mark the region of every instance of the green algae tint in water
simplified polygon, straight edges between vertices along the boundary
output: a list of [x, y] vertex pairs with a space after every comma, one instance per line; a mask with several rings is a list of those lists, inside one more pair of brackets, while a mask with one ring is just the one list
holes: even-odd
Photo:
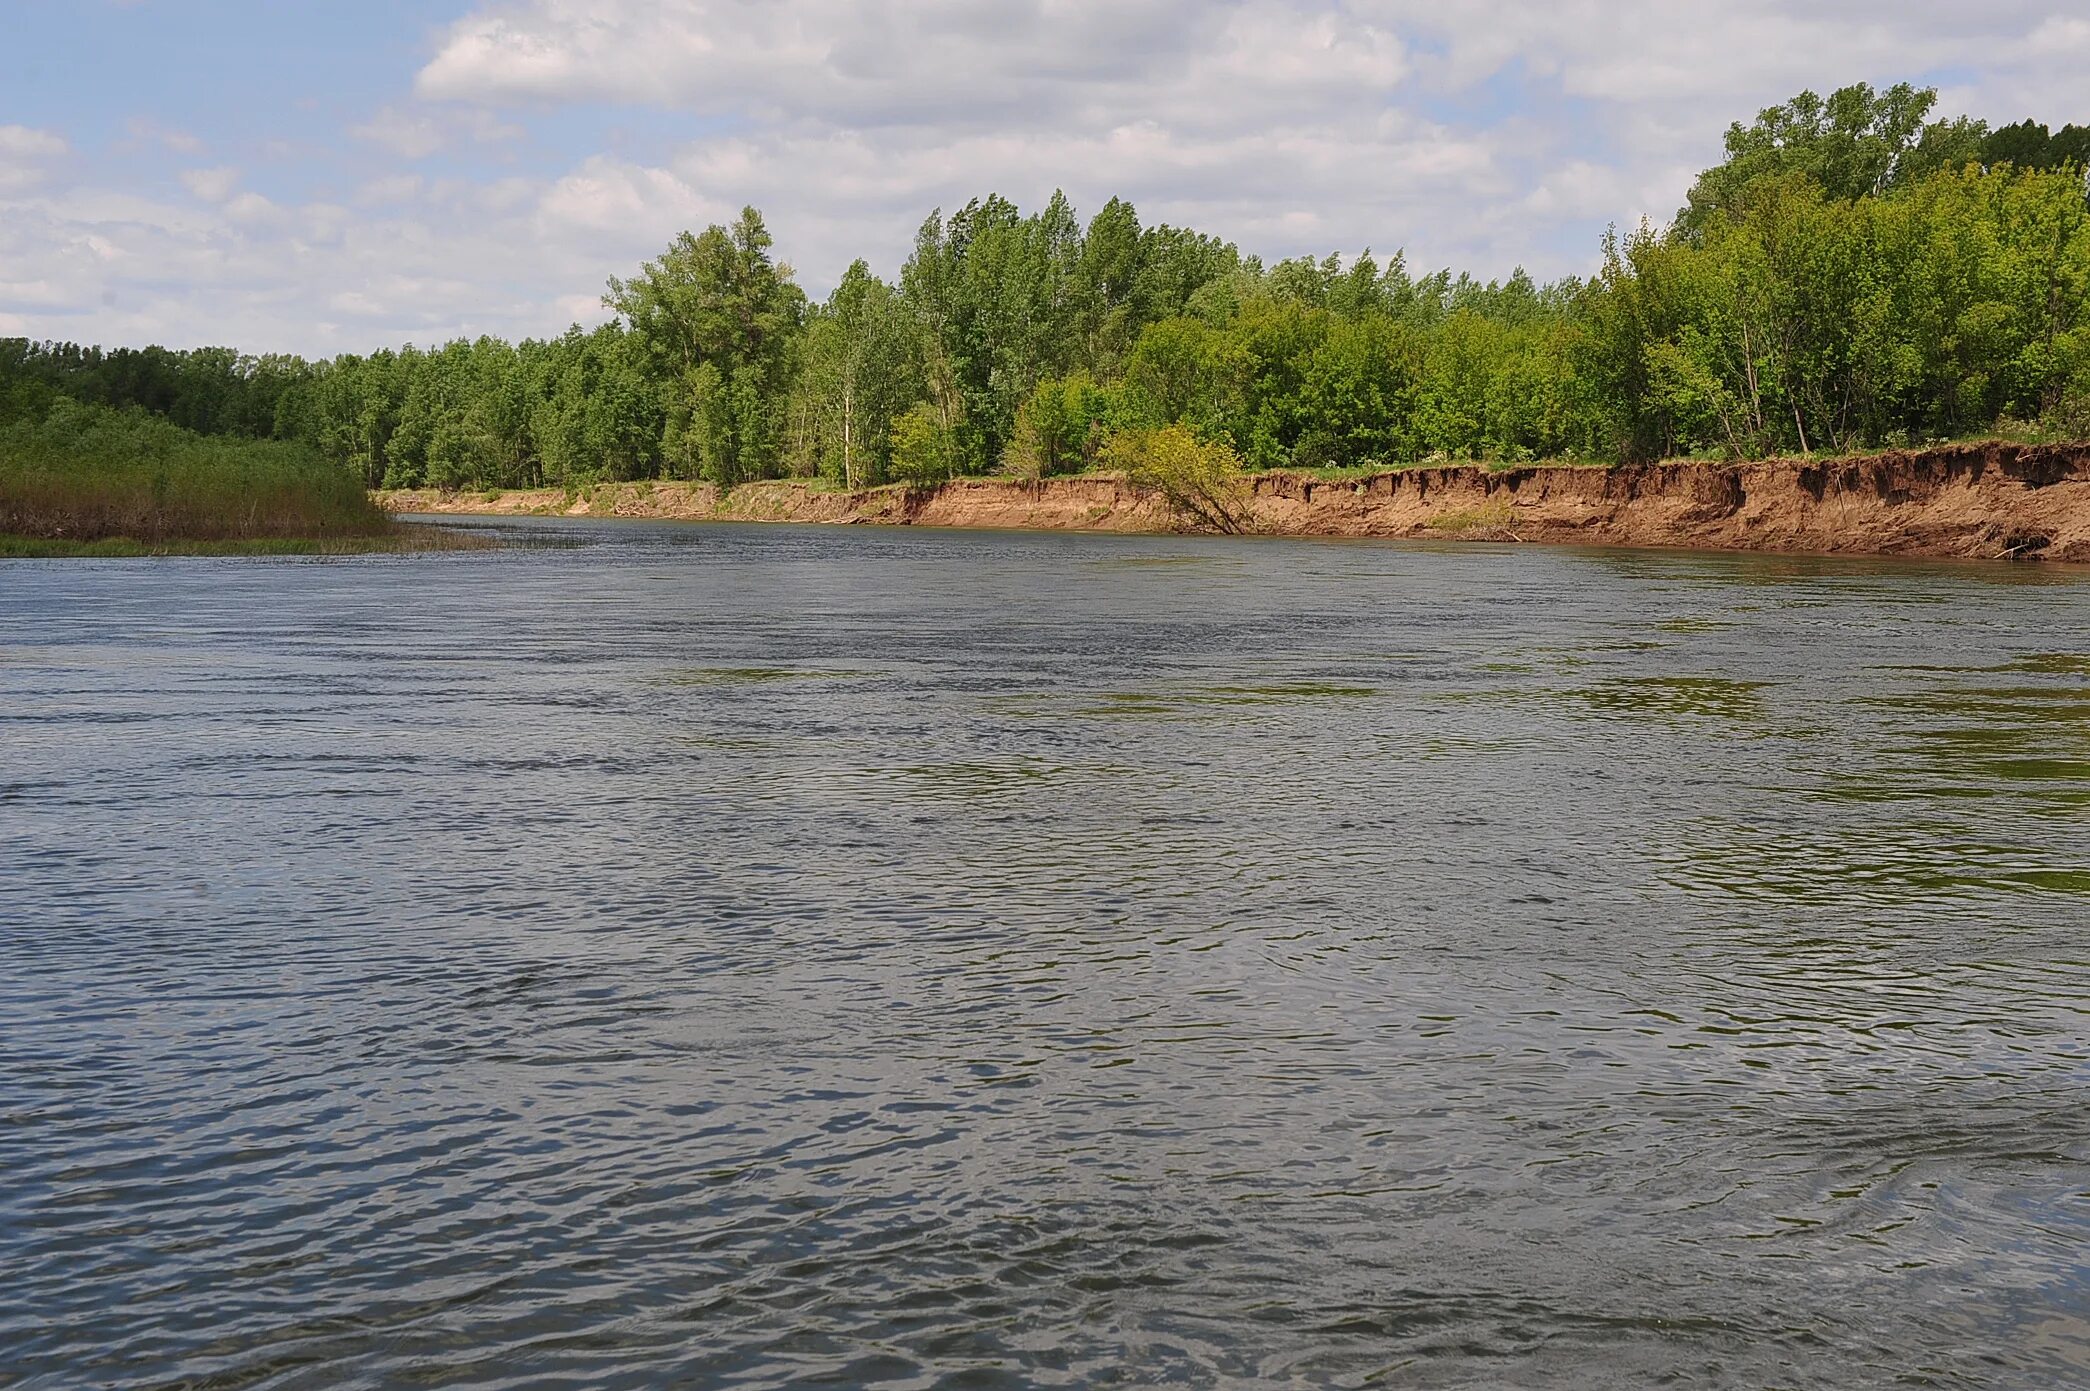
[[580, 545], [340, 561], [4, 562], [0, 586], [0, 1384], [155, 1386], [1151, 1385], [2057, 1387], [2090, 1383], [2090, 577], [2079, 572], [1560, 551], [540, 522], [513, 532]]

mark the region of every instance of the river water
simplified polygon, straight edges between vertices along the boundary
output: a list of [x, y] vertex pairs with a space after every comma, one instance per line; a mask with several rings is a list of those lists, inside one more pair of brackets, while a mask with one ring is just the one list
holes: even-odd
[[2053, 1388], [2090, 1380], [2090, 572], [1552, 549], [515, 521], [494, 530], [558, 544], [401, 558], [0, 562], [0, 1384], [25, 1387], [1350, 1385]]

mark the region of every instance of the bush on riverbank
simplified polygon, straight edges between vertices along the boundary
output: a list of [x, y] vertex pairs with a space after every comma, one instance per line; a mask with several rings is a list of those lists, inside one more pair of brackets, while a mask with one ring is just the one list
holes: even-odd
[[1123, 470], [1128, 481], [1135, 487], [1160, 491], [1179, 521], [1191, 530], [1236, 534], [1252, 528], [1253, 498], [1238, 457], [1226, 443], [1206, 440], [1182, 425], [1171, 425], [1157, 429], [1112, 435], [1103, 453], [1106, 463]]
[[286, 541], [317, 543], [389, 536], [394, 524], [364, 493], [360, 480], [296, 443], [196, 434], [158, 417], [59, 399], [44, 409], [0, 425], [0, 534], [68, 543], [128, 541], [148, 549], [174, 543]]

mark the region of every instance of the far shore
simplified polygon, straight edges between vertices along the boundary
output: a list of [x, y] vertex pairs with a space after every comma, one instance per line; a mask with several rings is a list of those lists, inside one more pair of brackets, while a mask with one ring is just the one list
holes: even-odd
[[[1246, 477], [1250, 531], [1272, 535], [1504, 541], [1816, 553], [2090, 562], [2090, 444], [2040, 445], [1989, 442], [1857, 456], [1734, 463], [1679, 462], [1601, 467], [1567, 465], [1415, 467], [1343, 478], [1275, 471]], [[602, 483], [579, 488], [457, 492], [420, 489], [377, 492], [376, 502], [393, 513], [573, 516], [1161, 533], [1187, 530], [1162, 495], [1107, 473], [1037, 479], [961, 478], [929, 487], [839, 488], [804, 480], [762, 481], [724, 491], [709, 483], [661, 482]]]

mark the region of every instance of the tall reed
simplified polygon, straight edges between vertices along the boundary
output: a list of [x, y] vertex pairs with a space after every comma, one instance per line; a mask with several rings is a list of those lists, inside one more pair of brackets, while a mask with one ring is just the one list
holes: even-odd
[[83, 542], [121, 537], [144, 543], [381, 536], [392, 528], [387, 515], [370, 501], [358, 480], [299, 444], [194, 434], [155, 416], [60, 400], [38, 415], [0, 424], [0, 533]]

